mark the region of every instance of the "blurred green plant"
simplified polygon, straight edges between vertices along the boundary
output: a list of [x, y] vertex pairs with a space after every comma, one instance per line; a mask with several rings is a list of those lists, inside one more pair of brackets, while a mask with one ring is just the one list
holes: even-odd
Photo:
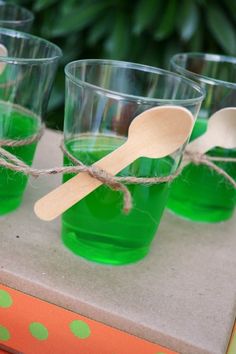
[[35, 22], [31, 31], [35, 34], [48, 39], [59, 45], [63, 51], [64, 55], [59, 68], [49, 106], [49, 113], [47, 119], [47, 125], [61, 130], [63, 123], [64, 81], [64, 65], [70, 61], [82, 58], [108, 58], [142, 63], [155, 66], [167, 68], [170, 57], [177, 52], [192, 51], [198, 51], [236, 56], [236, 0], [224, 0], [220, 1], [214, 0], [130, 0], [17, 0], [13, 2], [31, 9], [35, 14]]

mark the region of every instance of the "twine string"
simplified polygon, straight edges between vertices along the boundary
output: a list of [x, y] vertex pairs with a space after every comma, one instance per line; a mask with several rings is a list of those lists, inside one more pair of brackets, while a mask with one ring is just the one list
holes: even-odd
[[40, 140], [44, 133], [45, 129], [45, 125], [43, 124], [42, 124], [38, 132], [28, 137], [21, 139], [17, 140], [13, 139], [0, 139], [0, 148], [1, 146], [14, 147], [18, 147], [22, 146], [29, 145]]
[[220, 157], [209, 156], [205, 154], [200, 154], [195, 152], [191, 153], [187, 151], [185, 151], [185, 155], [190, 162], [196, 165], [204, 165], [215, 171], [217, 173], [222, 176], [235, 188], [236, 188], [236, 182], [228, 173], [213, 162], [213, 161], [224, 162], [236, 162], [236, 158]]
[[[30, 175], [34, 177], [45, 175], [52, 175], [70, 173], [77, 174], [81, 172], [85, 172], [97, 179], [113, 190], [123, 192], [123, 212], [128, 213], [132, 208], [132, 200], [131, 193], [125, 184], [134, 184], [151, 185], [159, 183], [170, 182], [180, 175], [183, 169], [180, 165], [176, 171], [168, 176], [158, 177], [141, 177], [129, 176], [125, 177], [119, 176], [114, 176], [108, 173], [104, 170], [95, 166], [89, 166], [85, 165], [71, 154], [66, 148], [63, 142], [62, 142], [60, 147], [63, 152], [74, 165], [70, 166], [57, 167], [46, 169], [36, 169], [28, 165], [11, 153], [2, 147], [17, 147], [31, 144], [40, 140], [44, 131], [44, 127], [42, 126], [38, 133], [26, 138], [18, 140], [4, 139], [0, 139], [0, 166], [16, 172], [20, 172], [26, 175]], [[236, 189], [236, 183], [230, 175], [214, 163], [214, 161], [225, 162], [232, 162], [236, 163], [236, 158], [213, 157], [196, 153], [191, 153], [186, 151], [184, 158], [196, 165], [202, 164], [208, 167], [224, 177]]]

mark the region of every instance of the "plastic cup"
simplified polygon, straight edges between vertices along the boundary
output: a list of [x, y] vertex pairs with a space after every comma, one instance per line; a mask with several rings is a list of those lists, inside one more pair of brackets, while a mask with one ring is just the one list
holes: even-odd
[[30, 31], [32, 24], [34, 20], [34, 15], [32, 12], [25, 8], [15, 4], [4, 3], [0, 3], [0, 27], [8, 28], [11, 29], [19, 31], [28, 32]]
[[[225, 178], [213, 171], [208, 166], [190, 164], [186, 166], [182, 174], [172, 183], [170, 196], [168, 200], [168, 208], [173, 212], [180, 216], [193, 221], [206, 222], [220, 222], [229, 219], [233, 214], [235, 206], [236, 196], [236, 190]], [[174, 56], [171, 60], [171, 69], [176, 72], [198, 83], [206, 92], [206, 96], [202, 104], [200, 112], [197, 118], [191, 138], [193, 140], [203, 134], [207, 129], [208, 118], [217, 111], [223, 108], [236, 106], [236, 85], [235, 81], [236, 65], [236, 58], [224, 56], [200, 53], [182, 53]], [[217, 147], [206, 153], [212, 156], [219, 157], [236, 157], [236, 150]], [[236, 180], [236, 165], [232, 162], [214, 162], [220, 167]]]
[[[104, 60], [81, 60], [67, 64], [66, 69], [66, 93], [64, 135], [66, 148], [72, 155], [86, 164], [90, 165], [121, 145], [127, 138], [127, 134], [130, 123], [140, 113], [154, 106], [169, 105], [178, 105], [188, 108], [196, 117], [203, 97], [203, 91], [193, 82], [170, 72], [148, 66], [124, 62]], [[109, 264], [126, 264], [140, 260], [148, 253], [158, 227], [167, 199], [169, 187], [168, 182], [154, 185], [127, 185], [133, 197], [133, 210], [127, 215], [122, 212], [122, 194], [114, 191], [103, 185], [63, 214], [62, 223], [62, 239], [65, 245], [76, 254], [93, 261]], [[123, 176], [131, 175], [139, 177], [166, 176], [175, 171], [179, 164], [184, 146], [173, 154], [161, 159], [140, 158], [119, 174]], [[72, 165], [71, 161], [65, 155], [64, 160], [65, 165]], [[68, 174], [64, 176], [64, 182], [73, 176]]]
[[[7, 51], [6, 55], [0, 56], [0, 140], [19, 140], [27, 138], [37, 133], [41, 127], [42, 121], [47, 109], [47, 105], [61, 52], [57, 46], [43, 39], [24, 33], [6, 29], [0, 28], [0, 43], [3, 44]], [[27, 177], [20, 173], [17, 173], [4, 167], [0, 167], [0, 216], [16, 209], [21, 203], [23, 195], [27, 182]], [[35, 142], [30, 144], [16, 147], [2, 146], [2, 147], [31, 166], [33, 158], [37, 143]]]

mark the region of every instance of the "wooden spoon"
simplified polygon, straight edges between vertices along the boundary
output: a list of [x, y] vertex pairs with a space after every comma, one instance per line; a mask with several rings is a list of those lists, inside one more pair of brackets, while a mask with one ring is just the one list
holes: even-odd
[[[8, 51], [6, 47], [2, 44], [0, 44], [0, 57], [7, 57], [8, 55]], [[0, 76], [1, 74], [4, 70], [6, 65], [6, 62], [0, 61]]]
[[[126, 142], [118, 148], [94, 164], [94, 165], [103, 169], [109, 173], [115, 175], [129, 165], [135, 160], [140, 157], [157, 158], [161, 158], [171, 154], [184, 144], [192, 130], [193, 124], [193, 117], [190, 111], [182, 107], [176, 106], [163, 106], [161, 107], [155, 107], [145, 111], [139, 115], [131, 122], [128, 133], [128, 138]], [[102, 184], [100, 181], [90, 176], [88, 173], [82, 172], [75, 176], [36, 202], [34, 210], [37, 216], [41, 219], [48, 221], [52, 220], [57, 217]]]
[[[208, 127], [206, 133], [201, 136], [193, 141], [194, 142], [189, 143], [186, 150], [187, 152], [203, 154], [208, 151], [217, 146], [222, 148], [231, 149], [236, 148], [236, 107], [228, 107], [220, 110], [214, 113], [209, 119], [208, 123]], [[187, 162], [183, 164], [184, 166]]]

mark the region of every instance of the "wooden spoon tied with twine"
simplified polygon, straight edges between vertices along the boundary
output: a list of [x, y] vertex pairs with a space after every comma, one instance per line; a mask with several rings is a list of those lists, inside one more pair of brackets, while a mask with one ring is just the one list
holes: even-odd
[[[129, 127], [128, 138], [125, 143], [115, 150], [92, 165], [106, 171], [113, 176], [115, 175], [140, 157], [157, 158], [162, 158], [169, 155], [174, 152], [184, 144], [190, 135], [193, 126], [194, 120], [190, 111], [180, 106], [163, 106], [151, 108], [145, 111], [133, 119]], [[34, 210], [37, 216], [41, 219], [47, 221], [53, 220], [101, 185], [102, 182], [92, 177], [86, 172], [81, 172], [36, 202]]]
[[188, 144], [186, 151], [187, 158], [183, 162], [181, 166], [184, 167], [192, 161], [188, 159], [188, 155], [192, 155], [196, 154], [199, 156], [204, 154], [215, 147], [219, 147], [227, 149], [232, 149], [236, 148], [236, 107], [228, 107], [220, 110], [216, 112], [209, 118], [208, 123], [207, 131], [205, 133]]

